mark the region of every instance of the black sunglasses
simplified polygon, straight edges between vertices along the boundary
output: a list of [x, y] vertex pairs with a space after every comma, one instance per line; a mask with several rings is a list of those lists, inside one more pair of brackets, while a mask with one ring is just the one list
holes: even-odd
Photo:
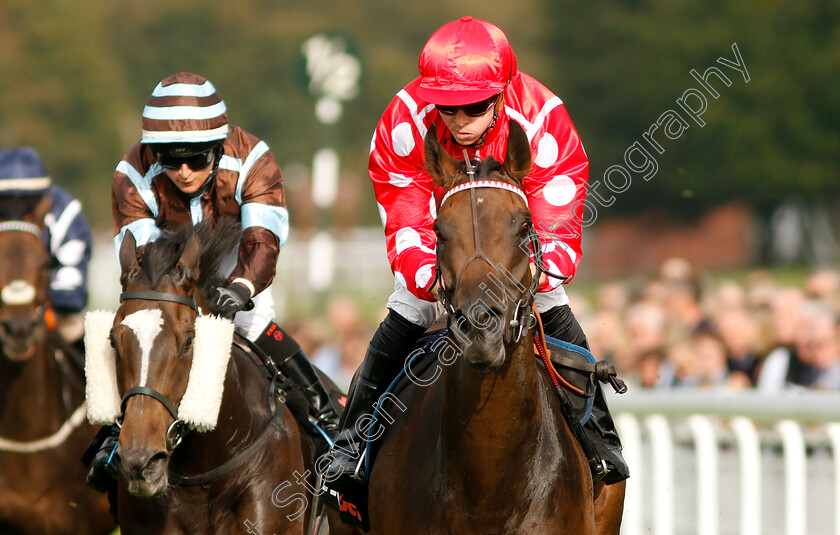
[[213, 159], [214, 149], [208, 151], [188, 156], [182, 156], [159, 153], [157, 155], [158, 161], [163, 168], [170, 170], [179, 170], [184, 163], [193, 171], [203, 170], [209, 166]]
[[484, 115], [496, 102], [498, 95], [495, 95], [487, 99], [473, 104], [457, 106], [451, 106], [435, 105], [435, 108], [442, 114], [448, 116], [454, 116], [459, 110], [463, 110], [466, 115], [470, 117], [478, 117]]

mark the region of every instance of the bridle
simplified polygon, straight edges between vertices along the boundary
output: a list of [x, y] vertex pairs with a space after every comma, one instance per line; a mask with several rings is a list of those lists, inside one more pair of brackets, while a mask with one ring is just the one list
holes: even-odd
[[[32, 302], [35, 298], [36, 293], [27, 283], [17, 288], [15, 280], [12, 283], [0, 289], [0, 301], [3, 305], [20, 304], [27, 304]], [[38, 225], [29, 221], [17, 220], [9, 220], [0, 222], [0, 233], [5, 232], [18, 232], [27, 233], [35, 236], [40, 242], [42, 239], [42, 228]], [[46, 314], [50, 310], [50, 306], [49, 302], [41, 303], [36, 306], [35, 315], [38, 321], [45, 321]], [[25, 292], [28, 288], [30, 293]], [[21, 298], [20, 294], [24, 294]]]
[[[464, 149], [466, 172], [470, 180], [448, 190], [441, 201], [440, 207], [452, 196], [463, 191], [469, 191], [474, 241], [474, 251], [464, 264], [456, 277], [455, 288], [459, 285], [462, 276], [470, 264], [475, 260], [482, 260], [495, 270], [499, 271], [498, 267], [483, 251], [480, 238], [475, 190], [479, 188], [489, 188], [502, 189], [518, 195], [528, 208], [527, 197], [522, 189], [506, 182], [491, 180], [475, 180], [475, 168]], [[505, 334], [505, 341], [518, 343], [522, 337], [535, 323], [535, 318], [531, 311], [540, 283], [539, 271], [565, 281], [568, 277], [549, 273], [542, 259], [542, 251], [538, 235], [532, 222], [528, 221], [528, 243], [533, 255], [538, 272], [533, 275], [529, 286], [523, 297], [518, 299], [511, 319]], [[437, 256], [434, 283], [439, 281], [438, 295], [441, 302], [450, 316], [450, 322], [455, 315], [455, 309], [443, 283], [440, 266], [440, 255]]]
[[[235, 454], [221, 465], [199, 475], [187, 476], [172, 472], [169, 477], [172, 483], [183, 486], [197, 486], [204, 485], [241, 467], [258, 453], [270, 441], [282, 424], [282, 405], [274, 403], [274, 398], [272, 393], [269, 397], [269, 406], [272, 416], [262, 431], [250, 445]], [[128, 390], [123, 397], [120, 408], [122, 414], [124, 414], [128, 399], [136, 395], [144, 395], [154, 398], [165, 407], [174, 420], [167, 430], [166, 443], [168, 451], [174, 450], [181, 442], [186, 434], [187, 427], [183, 420], [179, 419], [176, 409], [169, 399], [161, 393], [149, 387], [137, 386]], [[120, 302], [131, 299], [171, 302], [187, 306], [200, 314], [194, 294], [191, 298], [169, 293], [148, 291], [133, 291], [120, 293]], [[271, 383], [271, 393], [275, 392], [275, 382], [280, 374], [276, 372]], [[121, 426], [122, 415], [117, 423]], [[286, 399], [281, 397], [282, 402]]]
[[[174, 450], [181, 442], [185, 434], [186, 425], [179, 417], [173, 403], [163, 394], [154, 389], [144, 386], [135, 386], [126, 391], [122, 399], [120, 407], [120, 417], [117, 421], [117, 425], [120, 425], [129, 399], [134, 396], [141, 395], [147, 396], [156, 400], [164, 406], [174, 420], [167, 430], [166, 435], [166, 444], [169, 451]], [[190, 298], [170, 293], [147, 291], [127, 291], [120, 294], [120, 302], [131, 299], [171, 302], [187, 306], [198, 314], [198, 308], [195, 295]]]

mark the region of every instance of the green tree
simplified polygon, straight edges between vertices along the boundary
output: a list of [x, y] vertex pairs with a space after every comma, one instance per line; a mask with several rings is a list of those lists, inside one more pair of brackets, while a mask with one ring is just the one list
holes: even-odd
[[[721, 97], [709, 98], [702, 128], [694, 122], [679, 139], [663, 142], [664, 154], [656, 156], [660, 166], [656, 177], [647, 182], [634, 174], [632, 186], [605, 212], [609, 214], [634, 213], [652, 207], [666, 208], [673, 214], [695, 215], [724, 200], [741, 199], [764, 213], [791, 195], [809, 199], [837, 198], [840, 193], [840, 92], [833, 89], [840, 77], [840, 3], [816, 0], [796, 3], [775, 2], [670, 2], [663, 0], [625, 2], [602, 0], [591, 2], [545, 2], [545, 11], [556, 28], [546, 35], [546, 50], [556, 66], [552, 79], [582, 133], [592, 164], [591, 180], [598, 180], [613, 164], [623, 164], [624, 153], [668, 108], [682, 112], [676, 101], [686, 89], [702, 87], [688, 74], [692, 68], [702, 74], [710, 66], [721, 68], [732, 81], [730, 88], [712, 78]], [[738, 73], [715, 62], [719, 56], [733, 60], [732, 44], [736, 42], [751, 77], [748, 84]]]

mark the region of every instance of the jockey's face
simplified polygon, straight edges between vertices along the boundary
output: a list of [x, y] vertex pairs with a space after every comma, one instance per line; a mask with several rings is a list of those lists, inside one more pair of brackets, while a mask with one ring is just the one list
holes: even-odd
[[491, 104], [483, 114], [477, 115], [468, 115], [464, 108], [460, 108], [453, 114], [439, 113], [442, 119], [456, 142], [461, 145], [466, 146], [472, 145], [478, 141], [490, 125], [493, 119], [494, 111], [496, 106]]
[[187, 163], [182, 163], [178, 169], [169, 169], [163, 168], [169, 179], [174, 183], [179, 190], [186, 194], [191, 194], [196, 192], [204, 185], [213, 169], [213, 161], [211, 160], [209, 164], [204, 169], [196, 170], [191, 169]]

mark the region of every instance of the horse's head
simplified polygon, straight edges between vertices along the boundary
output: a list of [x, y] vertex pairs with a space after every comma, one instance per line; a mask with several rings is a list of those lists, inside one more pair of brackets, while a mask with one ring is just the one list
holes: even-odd
[[[164, 237], [146, 246], [139, 261], [133, 236], [127, 232], [120, 250], [122, 303], [115, 315], [107, 317], [107, 330], [91, 325], [86, 342], [90, 362], [87, 366], [89, 418], [100, 423], [122, 418], [116, 465], [127, 482], [129, 493], [142, 496], [154, 496], [169, 487], [168, 468], [170, 456], [189, 426], [201, 431], [215, 428], [234, 328], [230, 321], [210, 316], [200, 316], [195, 300], [200, 282], [200, 272], [209, 268], [201, 261], [209, 253], [198, 233], [188, 228], [171, 237]], [[237, 228], [231, 238], [239, 238]]]
[[433, 179], [446, 190], [436, 221], [438, 273], [442, 300], [450, 315], [450, 327], [465, 335], [451, 338], [459, 346], [468, 363], [479, 369], [490, 370], [497, 369], [504, 363], [506, 351], [505, 345], [520, 340], [523, 325], [528, 325], [534, 290], [529, 262], [529, 246], [534, 235], [530, 212], [522, 188], [522, 179], [528, 174], [531, 164], [530, 147], [525, 133], [517, 123], [511, 121], [507, 152], [504, 164], [490, 158], [477, 163], [455, 161], [440, 145], [434, 127], [430, 128], [425, 140], [426, 165]]
[[[167, 469], [169, 455], [174, 446], [173, 436], [181, 431], [169, 426], [180, 424], [175, 407], [185, 393], [191, 365], [194, 341], [194, 324], [197, 313], [192, 307], [176, 301], [159, 301], [129, 298], [124, 300], [115, 317], [109, 338], [115, 351], [116, 376], [122, 403], [123, 421], [118, 452], [118, 462], [132, 494], [155, 495], [168, 486]], [[197, 275], [200, 246], [193, 235], [171, 271], [157, 276], [155, 281], [138, 263], [133, 235], [127, 234], [120, 251], [120, 260], [122, 267], [121, 281], [124, 295], [129, 292], [147, 292], [192, 300], [192, 288]]]
[[42, 240], [43, 220], [51, 205], [50, 195], [45, 195], [39, 202], [34, 212], [22, 220], [0, 222], [0, 341], [3, 353], [9, 360], [23, 362], [35, 355], [37, 344], [44, 340], [47, 328], [44, 317], [47, 307], [51, 256]]

